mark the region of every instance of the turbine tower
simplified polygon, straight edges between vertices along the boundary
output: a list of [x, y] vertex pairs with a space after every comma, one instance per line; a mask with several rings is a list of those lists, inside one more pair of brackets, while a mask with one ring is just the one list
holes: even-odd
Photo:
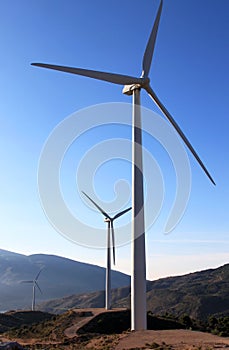
[[32, 311], [35, 311], [35, 301], [36, 291], [36, 287], [38, 288], [41, 294], [42, 294], [42, 292], [38, 284], [38, 282], [37, 282], [41, 272], [43, 269], [42, 267], [36, 276], [35, 276], [34, 280], [23, 281], [20, 283], [31, 283], [32, 285]]
[[115, 220], [131, 210], [131, 207], [128, 208], [118, 213], [113, 217], [109, 216], [102, 208], [83, 191], [82, 192], [95, 206], [102, 214], [105, 217], [104, 221], [107, 222], [107, 258], [106, 279], [105, 307], [107, 310], [111, 309], [111, 246], [110, 241], [112, 236], [113, 259], [114, 266], [115, 264], [115, 243], [114, 226], [113, 224], [114, 220]]
[[163, 3], [163, 0], [160, 0], [160, 3], [152, 30], [144, 53], [142, 65], [142, 73], [140, 77], [136, 77], [84, 69], [41, 63], [32, 63], [32, 65], [88, 77], [116, 84], [124, 85], [123, 93], [129, 95], [133, 95], [132, 136], [132, 214], [133, 221], [132, 230], [132, 262], [131, 285], [131, 330], [141, 330], [147, 328], [146, 321], [146, 270], [144, 212], [143, 182], [142, 149], [141, 151], [142, 139], [141, 120], [140, 97], [140, 92], [142, 88], [147, 92], [157, 106], [168, 120], [173, 126], [195, 158], [207, 176], [214, 185], [215, 183], [209, 172], [185, 135], [171, 115], [159, 99], [151, 87], [150, 84], [149, 74], [154, 50]]

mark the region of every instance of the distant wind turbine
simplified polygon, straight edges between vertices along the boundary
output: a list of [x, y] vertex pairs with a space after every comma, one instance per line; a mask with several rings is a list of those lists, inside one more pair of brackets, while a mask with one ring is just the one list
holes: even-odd
[[118, 218], [126, 213], [131, 210], [131, 207], [128, 208], [118, 213], [113, 217], [109, 216], [102, 208], [83, 191], [82, 192], [95, 206], [102, 214], [105, 218], [104, 221], [107, 222], [107, 258], [106, 279], [106, 290], [105, 303], [105, 307], [108, 311], [111, 307], [111, 278], [110, 274], [111, 270], [111, 246], [110, 241], [112, 236], [113, 259], [114, 266], [115, 264], [115, 238], [113, 222]]
[[[123, 93], [129, 95], [133, 95], [132, 124], [133, 124], [132, 131], [132, 206], [133, 210], [132, 215], [132, 263], [131, 286], [131, 329], [136, 330], [147, 329], [146, 316], [146, 268], [145, 245], [145, 230], [144, 207], [143, 182], [142, 145], [141, 110], [140, 105], [140, 90], [143, 89], [147, 92], [157, 106], [172, 125], [180, 136], [199, 164], [212, 183], [215, 185], [214, 181], [204, 164], [185, 135], [164, 105], [162, 104], [150, 85], [149, 75], [162, 9], [163, 4], [163, 0], [161, 0], [156, 17], [144, 54], [142, 64], [142, 73], [140, 77], [135, 77], [131, 76], [70, 67], [41, 63], [32, 63], [33, 66], [37, 66], [92, 78], [105, 81], [116, 84], [124, 85]], [[144, 15], [142, 19], [144, 22]]]
[[35, 311], [35, 304], [36, 290], [36, 286], [42, 295], [42, 292], [38, 284], [38, 282], [37, 282], [40, 275], [43, 269], [42, 267], [40, 270], [34, 279], [35, 280], [30, 280], [20, 282], [22, 283], [28, 283], [32, 284], [32, 291], [33, 289], [32, 296], [32, 311]]

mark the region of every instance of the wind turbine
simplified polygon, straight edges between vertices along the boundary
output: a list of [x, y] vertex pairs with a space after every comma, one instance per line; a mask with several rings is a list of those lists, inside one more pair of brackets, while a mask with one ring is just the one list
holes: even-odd
[[107, 258], [106, 279], [106, 290], [105, 303], [105, 307], [107, 310], [111, 309], [111, 278], [110, 274], [111, 270], [111, 246], [110, 241], [112, 236], [113, 257], [113, 262], [115, 266], [115, 239], [113, 222], [118, 218], [126, 213], [131, 210], [131, 207], [128, 208], [118, 213], [113, 217], [109, 216], [98, 204], [83, 191], [82, 192], [95, 206], [102, 214], [105, 218], [104, 221], [107, 222]]
[[35, 311], [35, 302], [36, 290], [36, 286], [42, 295], [42, 292], [38, 284], [38, 282], [37, 282], [41, 272], [43, 269], [42, 267], [36, 276], [35, 276], [34, 280], [30, 280], [20, 282], [22, 283], [31, 283], [32, 285], [33, 292], [32, 295], [32, 311]]
[[144, 53], [142, 64], [142, 73], [139, 78], [131, 76], [71, 67], [40, 63], [32, 63], [32, 65], [84, 76], [117, 84], [124, 85], [123, 93], [129, 95], [133, 95], [132, 136], [132, 221], [132, 263], [131, 286], [131, 330], [137, 330], [146, 329], [146, 269], [145, 246], [144, 204], [143, 190], [142, 159], [142, 151], [141, 147], [142, 143], [141, 117], [140, 102], [140, 90], [143, 89], [147, 92], [157, 106], [168, 120], [173, 126], [195, 158], [211, 182], [215, 185], [214, 181], [204, 164], [185, 135], [176, 122], [157, 96], [150, 85], [149, 75], [162, 9], [163, 4], [163, 0], [160, 0], [160, 3], [152, 30]]

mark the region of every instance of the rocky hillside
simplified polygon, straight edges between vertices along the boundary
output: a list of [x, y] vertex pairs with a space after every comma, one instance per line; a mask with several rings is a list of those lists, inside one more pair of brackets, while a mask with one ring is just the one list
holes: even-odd
[[[196, 319], [207, 319], [209, 315], [213, 315], [217, 317], [229, 315], [229, 264], [215, 269], [211, 269], [176, 277], [164, 278], [155, 281], [147, 282], [147, 298], [148, 310], [159, 315], [171, 314], [175, 316], [186, 314]], [[104, 292], [101, 291], [87, 294], [85, 293], [78, 295], [74, 295], [69, 297], [51, 301], [41, 305], [41, 310], [49, 312], [60, 312], [69, 308], [78, 307], [76, 308], [91, 307], [103, 307], [104, 303]], [[125, 287], [112, 290], [112, 303], [114, 307], [130, 307], [130, 287]]]

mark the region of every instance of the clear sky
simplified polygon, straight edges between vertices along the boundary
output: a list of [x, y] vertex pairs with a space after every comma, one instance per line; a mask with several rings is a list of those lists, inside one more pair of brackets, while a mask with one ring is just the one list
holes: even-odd
[[[0, 175], [1, 239], [0, 248], [24, 254], [44, 253], [60, 255], [84, 262], [105, 266], [105, 250], [88, 248], [74, 244], [63, 237], [51, 226], [42, 209], [38, 194], [37, 175], [40, 154], [47, 137], [59, 123], [74, 112], [96, 104], [114, 102], [131, 103], [131, 98], [122, 94], [120, 86], [63, 73], [32, 67], [30, 62], [44, 62], [140, 76], [142, 58], [158, 5], [158, 0], [73, 1], [53, 0], [28, 1], [2, 0], [0, 4], [0, 42], [1, 46], [0, 113], [1, 122], [0, 135], [1, 171]], [[229, 200], [229, 166], [228, 161], [229, 139], [228, 135], [229, 67], [229, 4], [228, 0], [165, 0], [150, 75], [152, 87], [184, 131], [207, 166], [217, 185], [212, 185], [188, 151], [192, 174], [192, 186], [189, 202], [182, 220], [168, 236], [163, 233], [164, 222], [169, 212], [175, 189], [172, 172], [166, 163], [162, 166], [166, 191], [162, 210], [155, 224], [147, 231], [147, 277], [152, 279], [164, 276], [174, 275], [221, 265], [228, 262]], [[67, 156], [62, 177], [64, 195], [79, 217], [84, 217], [105, 229], [102, 219], [96, 212], [89, 211], [79, 194], [74, 198], [78, 190], [74, 180], [78, 156], [72, 151]], [[116, 181], [120, 175], [130, 182], [130, 167], [122, 160], [98, 172], [94, 187], [102, 199], [111, 200], [114, 195], [112, 181]], [[130, 274], [130, 244], [117, 248], [117, 264], [115, 268]], [[98, 132], [100, 140], [119, 135], [130, 138], [130, 133], [119, 127], [112, 131], [108, 128]], [[160, 114], [151, 99], [142, 91], [142, 105]], [[84, 135], [84, 142], [92, 148], [95, 139], [91, 133]], [[144, 137], [145, 147], [153, 153], [149, 140]], [[158, 151], [153, 155], [160, 164], [159, 155], [164, 152]], [[80, 148], [76, 140], [73, 149]]]

